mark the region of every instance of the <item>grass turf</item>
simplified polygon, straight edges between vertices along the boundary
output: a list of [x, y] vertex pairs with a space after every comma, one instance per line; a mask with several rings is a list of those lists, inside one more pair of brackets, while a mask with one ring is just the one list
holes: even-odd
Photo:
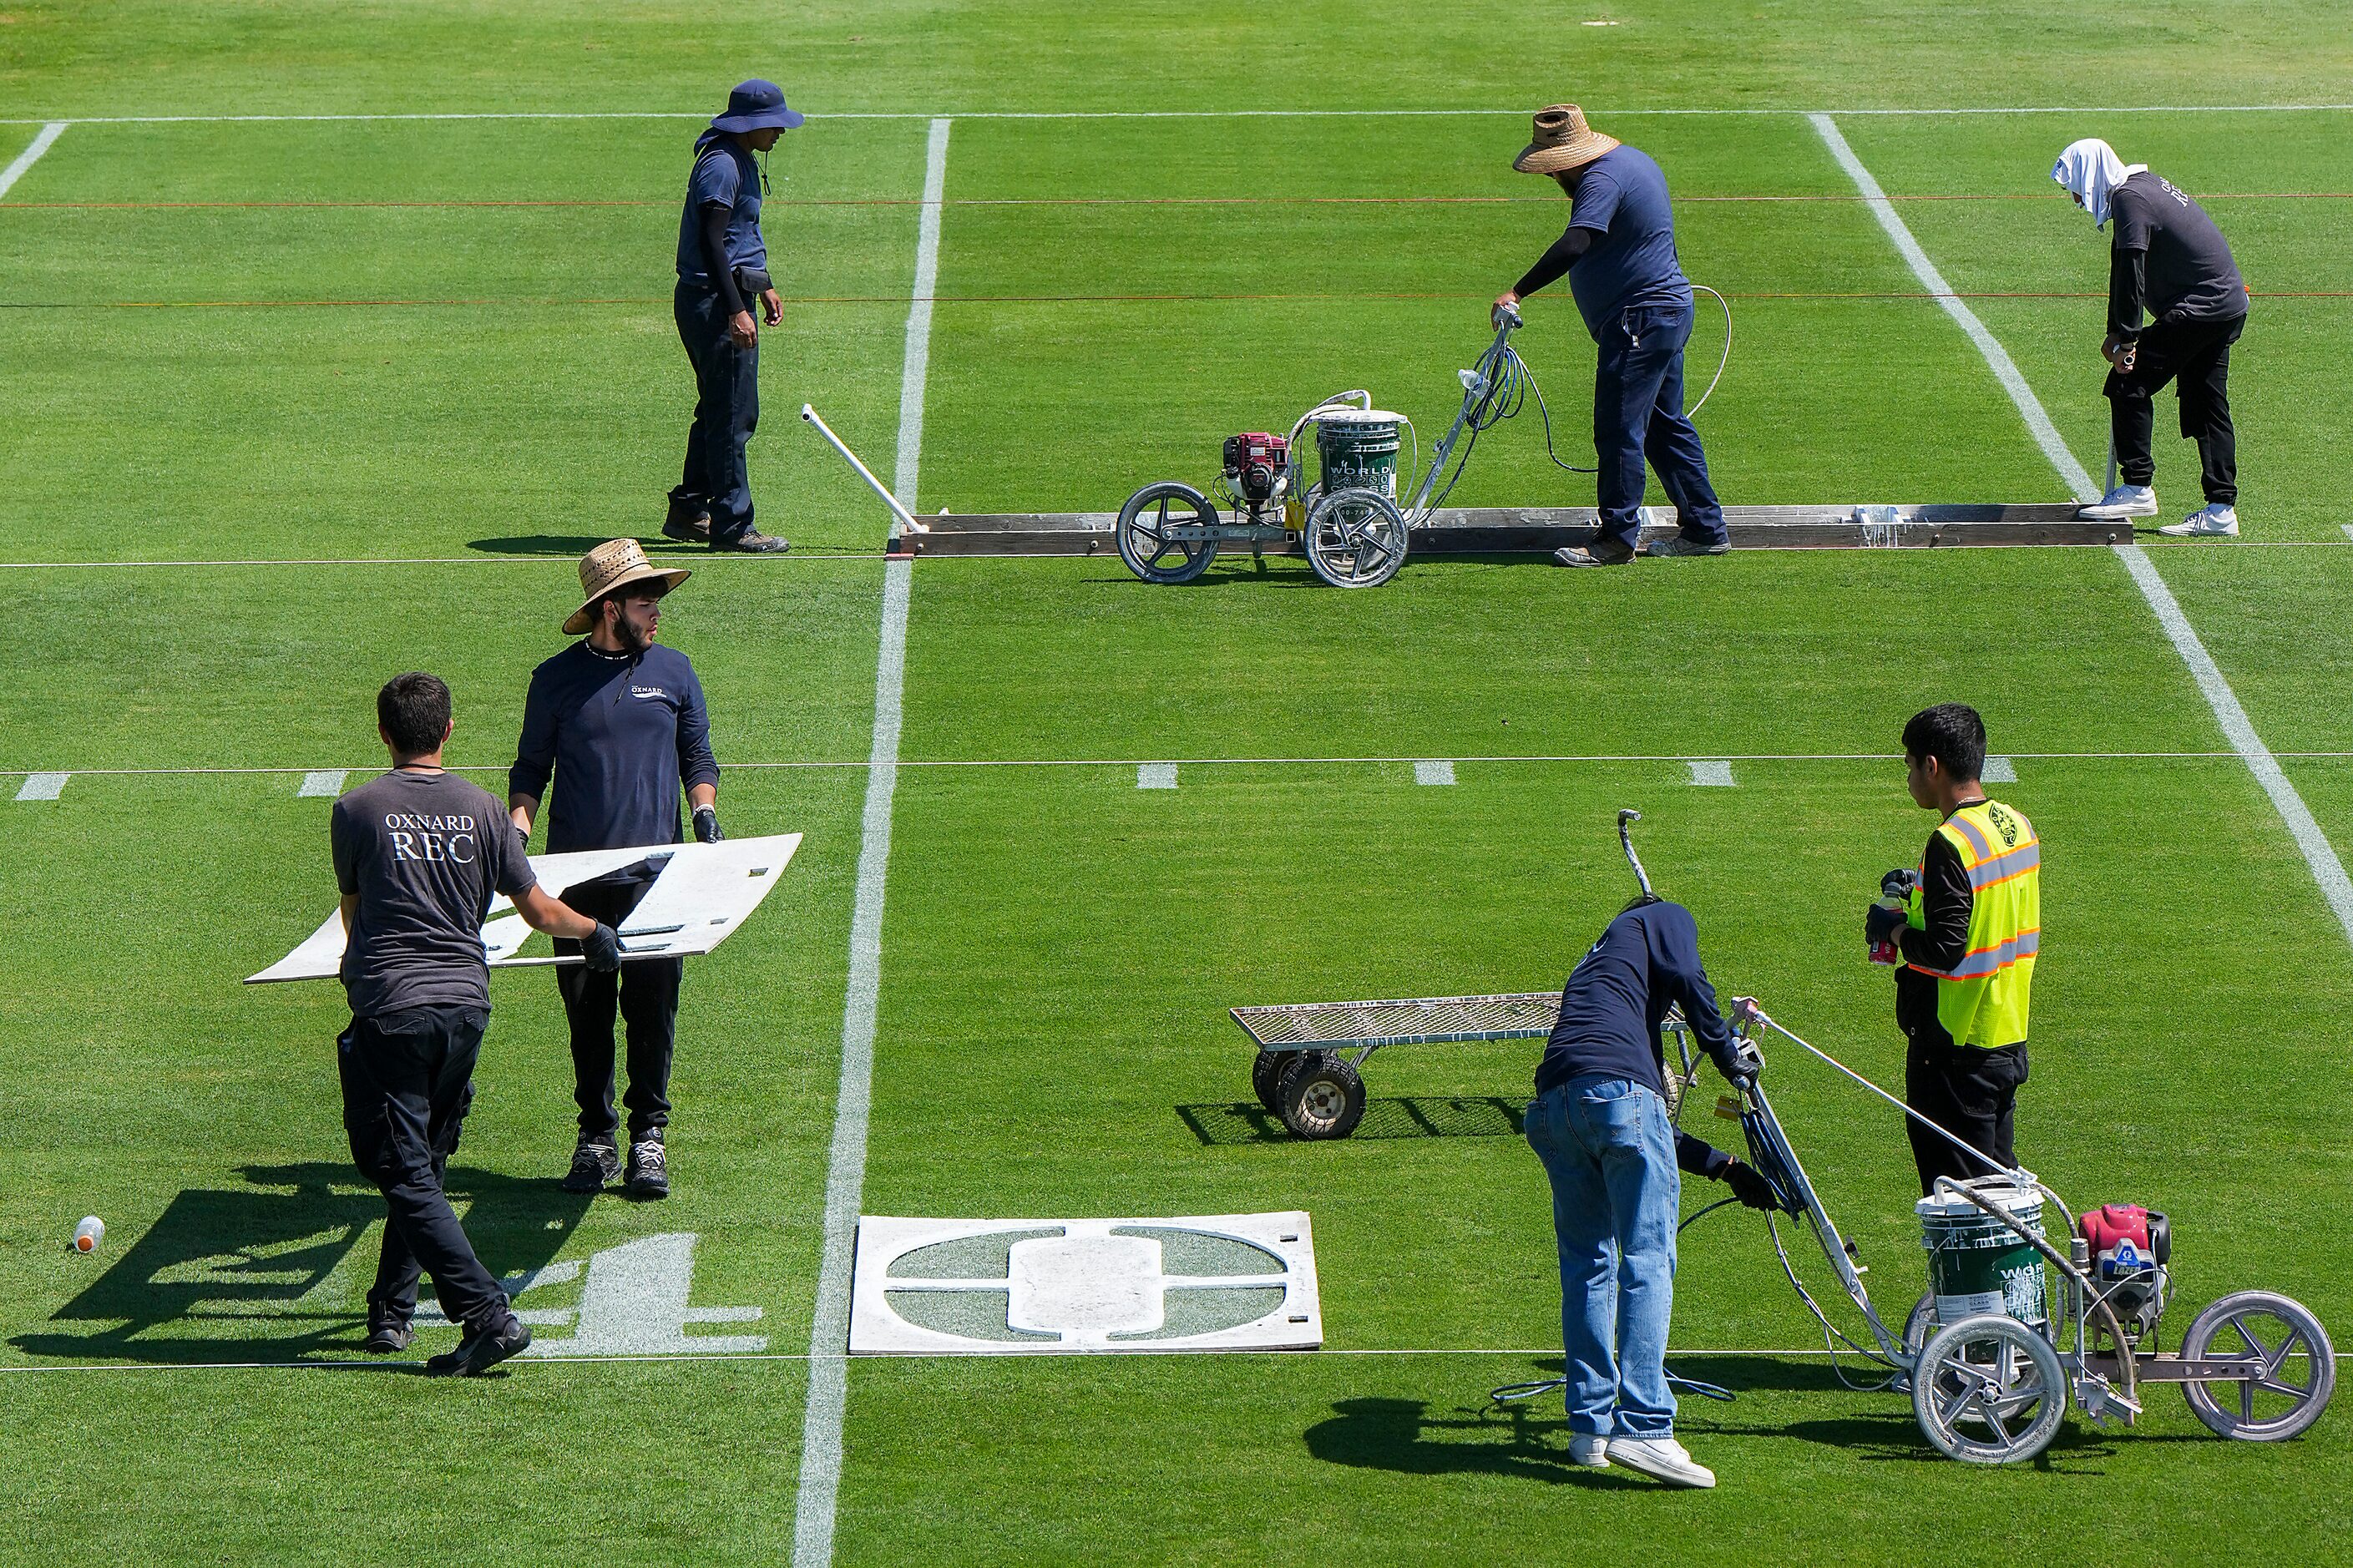
[[[1901, 1400], [1845, 1393], [1817, 1361], [1690, 1358], [1741, 1400], [1689, 1404], [1683, 1428], [1727, 1488], [1669, 1500], [1565, 1465], [1557, 1410], [1483, 1416], [1487, 1386], [1540, 1373], [1557, 1334], [1541, 1179], [1513, 1130], [1527, 1047], [1402, 1050], [1377, 1058], [1366, 1132], [1307, 1147], [1269, 1135], [1222, 1016], [1237, 1001], [1551, 984], [1622, 886], [1609, 814], [1648, 811], [1652, 868], [1698, 910], [1717, 976], [1890, 1080], [1889, 1025], [1850, 927], [1857, 889], [1910, 857], [1925, 827], [1888, 764], [1737, 761], [1736, 790], [1690, 790], [1676, 762], [1462, 762], [1451, 789], [1412, 785], [1402, 763], [1189, 766], [1175, 794], [1136, 791], [1132, 768], [907, 769], [902, 778], [866, 1208], [916, 1213], [1314, 1213], [1333, 1350], [1436, 1354], [852, 1366], [839, 1556], [845, 1561], [1209, 1558], [1303, 1542], [1371, 1561], [1517, 1557], [1600, 1539], [1680, 1557], [1891, 1558], [2010, 1549], [2023, 1512], [2094, 1513], [2122, 1485], [2167, 1502], [2150, 1542], [2172, 1556], [2306, 1561], [2348, 1523], [2341, 1420], [2280, 1449], [2218, 1443], [2160, 1391], [2139, 1432], [2071, 1429], [2044, 1464], [1984, 1475], [1932, 1461]], [[684, 368], [665, 310], [673, 186], [692, 121], [74, 126], [0, 203], [0, 559], [450, 555], [475, 564], [21, 573], [0, 767], [367, 766], [367, 694], [413, 663], [459, 689], [459, 761], [494, 770], [530, 665], [557, 645], [572, 553], [641, 530], [674, 464]], [[2169, 1207], [2183, 1240], [2182, 1306], [2255, 1282], [2341, 1321], [2345, 1239], [2309, 1214], [2347, 1178], [2332, 1016], [2353, 972], [2309, 873], [2246, 770], [2226, 758], [2057, 760], [2030, 753], [2215, 751], [2220, 735], [2118, 563], [2103, 553], [1740, 557], [1597, 581], [1515, 564], [1417, 564], [1368, 596], [1315, 590], [1296, 563], [1221, 566], [1196, 590], [1155, 592], [1110, 563], [938, 562], [917, 572], [903, 753], [914, 760], [1881, 753], [1928, 700], [1978, 701], [2052, 849], [2029, 1158], [2072, 1196]], [[342, 1164], [326, 987], [241, 990], [324, 909], [322, 806], [287, 777], [75, 777], [59, 801], [0, 805], [0, 1079], [26, 1160], [0, 1194], [0, 1405], [33, 1479], [0, 1507], [0, 1552], [21, 1560], [774, 1559], [790, 1539], [804, 1373], [794, 1362], [528, 1365], [493, 1387], [190, 1363], [348, 1355], [371, 1253], [370, 1200]], [[1429, 51], [1394, 47], [1401, 14], [869, 6], [794, 12], [772, 69], [821, 112], [786, 145], [767, 232], [810, 300], [770, 339], [762, 514], [805, 556], [710, 563], [667, 626], [711, 689], [723, 762], [856, 761], [867, 751], [879, 571], [877, 509], [788, 412], [805, 396], [888, 474], [926, 114], [997, 109], [1620, 103], [1843, 107], [1926, 79], [1936, 102], [2325, 100], [2348, 32], [2269, 7], [2154, 8], [2095, 59], [2071, 18], [2000, 5], [1920, 25], [1907, 7], [1795, 5], [1693, 24], [1689, 7], [1651, 4], [1574, 33], [1552, 20], [1488, 6], [1436, 20]], [[1019, 121], [955, 125], [922, 496], [927, 507], [1064, 508], [1114, 502], [1143, 478], [1203, 475], [1216, 439], [1342, 385], [1370, 385], [1434, 435], [1485, 300], [1561, 216], [1501, 162], [1518, 144], [1510, 118]], [[481, 1099], [452, 1184], [503, 1272], [675, 1230], [698, 1236], [694, 1301], [760, 1306], [772, 1350], [807, 1344], [863, 773], [857, 768], [734, 772], [723, 803], [736, 831], [803, 829], [801, 860], [757, 922], [690, 978], [679, 1075], [681, 1194], [658, 1211], [554, 1194], [570, 1134], [561, 1016], [536, 976], [499, 981]], [[1641, 115], [1603, 121], [1654, 153], [1683, 201], [1687, 264], [1736, 299], [1738, 347], [1704, 428], [1728, 500], [2055, 499], [2063, 488], [1963, 342], [1851, 195], [1806, 122]], [[747, 68], [662, 7], [15, 6], [0, 33], [9, 99], [26, 115], [485, 108], [679, 109]], [[2100, 247], [2042, 173], [2060, 139], [2105, 133], [2193, 190], [2327, 191], [2341, 115], [1845, 117], [1841, 125], [1957, 288], [2097, 294]], [[2272, 744], [2338, 750], [2345, 553], [2168, 551], [2158, 560]], [[2343, 301], [2262, 300], [2235, 376], [2252, 532], [2332, 539]], [[1901, 1136], [1847, 1089], [1779, 1052], [1780, 1102], [1832, 1206], [1896, 1304], [1915, 1289]], [[1810, 1328], [1756, 1227], [1719, 1215], [1687, 1236], [1677, 1339], [1696, 1350], [1798, 1348]], [[2095, 469], [2103, 412], [2084, 367], [2096, 298], [1978, 302]], [[2257, 289], [2328, 289], [2344, 226], [2328, 201], [2238, 195], [2214, 204]], [[1585, 500], [1531, 419], [1484, 441], [1459, 500]], [[1523, 343], [1551, 395], [1563, 456], [1582, 453], [1584, 344], [1564, 300], [1539, 301]], [[2339, 846], [2353, 844], [2353, 770], [2292, 761], [2290, 773]], [[610, 202], [610, 206], [167, 207], [166, 202]], [[1222, 204], [1241, 195], [1512, 197], [1510, 203]], [[63, 1250], [72, 1221], [96, 1210], [106, 1252]], [[2160, 489], [2184, 494], [2183, 460], [2160, 422]], [[1555, 54], [1493, 39], [1552, 26]]]

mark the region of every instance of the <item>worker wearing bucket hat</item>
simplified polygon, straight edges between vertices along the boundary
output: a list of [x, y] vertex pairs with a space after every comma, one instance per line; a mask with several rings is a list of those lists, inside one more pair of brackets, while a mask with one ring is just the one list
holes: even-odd
[[698, 395], [680, 485], [670, 492], [663, 534], [723, 551], [780, 552], [789, 545], [755, 529], [745, 449], [757, 423], [758, 324], [752, 314], [755, 299], [766, 326], [780, 324], [783, 304], [773, 285], [758, 219], [767, 175], [754, 155], [769, 152], [784, 131], [800, 126], [806, 117], [786, 107], [782, 90], [772, 82], [754, 79], [733, 89], [727, 109], [699, 136], [678, 237], [673, 316], [694, 373]]
[[[601, 543], [579, 563], [583, 604], [562, 623], [565, 634], [586, 637], [533, 669], [508, 797], [514, 824], [526, 838], [553, 779], [545, 842], [550, 853], [666, 845], [681, 842], [680, 795], [691, 802], [695, 838], [706, 843], [722, 839], [715, 806], [718, 780], [702, 689], [686, 656], [657, 643], [662, 598], [691, 575], [687, 570], [656, 568], [635, 539]], [[618, 976], [561, 967], [556, 980], [568, 1020], [580, 1132], [565, 1187], [593, 1194], [622, 1173], [615, 1088], [617, 1006], [627, 1034], [628, 1191], [634, 1197], [666, 1197], [670, 1186], [665, 1139], [672, 1108], [668, 1095], [683, 964], [676, 959], [639, 959], [624, 965]], [[564, 889], [565, 903], [617, 929], [651, 887], [658, 869], [642, 861]]]
[[1495, 316], [1565, 275], [1598, 352], [1594, 416], [1599, 532], [1590, 546], [1556, 551], [1558, 564], [1579, 567], [1620, 564], [1637, 552], [1646, 460], [1678, 510], [1679, 534], [1651, 547], [1658, 556], [1713, 555], [1728, 549], [1728, 535], [1698, 435], [1683, 412], [1683, 352], [1693, 328], [1693, 292], [1676, 255], [1669, 188], [1658, 165], [1642, 153], [1590, 129], [1577, 105], [1560, 103], [1535, 112], [1532, 142], [1513, 162], [1515, 171], [1554, 177], [1572, 202], [1569, 227], [1522, 279], [1495, 300]]

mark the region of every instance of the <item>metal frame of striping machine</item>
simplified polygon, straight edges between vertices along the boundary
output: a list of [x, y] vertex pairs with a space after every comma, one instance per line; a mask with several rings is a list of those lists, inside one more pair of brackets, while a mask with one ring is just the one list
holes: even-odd
[[[1229, 438], [1214, 496], [1177, 480], [1147, 483], [1128, 498], [1118, 513], [1114, 534], [1122, 560], [1145, 582], [1169, 585], [1190, 581], [1206, 572], [1223, 545], [1249, 545], [1254, 555], [1298, 543], [1318, 578], [1337, 587], [1374, 587], [1391, 578], [1407, 557], [1409, 530], [1424, 521], [1459, 479], [1472, 448], [1447, 472], [1460, 443], [1516, 412], [1531, 381], [1508, 340], [1523, 323], [1516, 310], [1501, 310], [1494, 337], [1472, 367], [1457, 372], [1463, 395], [1455, 419], [1402, 504], [1393, 492], [1396, 475], [1370, 476], [1335, 459], [1341, 445], [1326, 434], [1351, 423], [1413, 429], [1410, 418], [1374, 408], [1369, 393], [1359, 388], [1324, 398], [1300, 416], [1286, 437], [1254, 431]], [[1307, 482], [1302, 437], [1312, 427], [1317, 431], [1318, 480]], [[1403, 470], [1409, 479], [1420, 466], [1417, 450]]]

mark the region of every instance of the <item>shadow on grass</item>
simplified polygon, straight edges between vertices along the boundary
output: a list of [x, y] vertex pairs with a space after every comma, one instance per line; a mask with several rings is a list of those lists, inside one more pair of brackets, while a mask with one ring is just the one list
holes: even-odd
[[[476, 552], [497, 554], [576, 558], [607, 541], [604, 536], [573, 536], [539, 534], [478, 539], [468, 542], [466, 548]], [[711, 552], [702, 544], [674, 542], [657, 535], [639, 540], [649, 555], [688, 553], [705, 556]]]
[[[1364, 1118], [1351, 1136], [1357, 1141], [1437, 1138], [1518, 1137], [1522, 1132], [1525, 1099], [1496, 1096], [1419, 1096], [1369, 1099]], [[1179, 1104], [1173, 1109], [1203, 1145], [1240, 1145], [1298, 1142], [1277, 1117], [1255, 1102]]]
[[[27, 1332], [10, 1342], [31, 1355], [178, 1364], [356, 1356], [365, 1328], [364, 1292], [374, 1279], [375, 1258], [353, 1252], [385, 1212], [382, 1197], [346, 1165], [309, 1163], [245, 1169], [246, 1188], [184, 1190], [105, 1272], [51, 1316], [52, 1323], [97, 1325], [88, 1331]], [[448, 1173], [448, 1188], [465, 1208], [466, 1227], [493, 1274], [508, 1276], [548, 1264], [592, 1200], [564, 1193], [556, 1184], [459, 1168]]]
[[1493, 1405], [1483, 1409], [1432, 1412], [1426, 1401], [1397, 1398], [1362, 1398], [1335, 1402], [1332, 1416], [1309, 1427], [1303, 1436], [1310, 1455], [1324, 1463], [1423, 1476], [1477, 1474], [1603, 1488], [1655, 1485], [1619, 1470], [1591, 1469], [1571, 1465], [1568, 1454], [1570, 1434], [1564, 1415], [1543, 1416], [1526, 1405]]

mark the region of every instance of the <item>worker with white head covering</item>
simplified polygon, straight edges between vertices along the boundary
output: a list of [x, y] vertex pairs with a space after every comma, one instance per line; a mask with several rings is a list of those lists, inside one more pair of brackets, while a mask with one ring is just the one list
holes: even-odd
[[2228, 245], [2209, 216], [2185, 193], [2140, 164], [2126, 165], [2105, 141], [2086, 138], [2070, 144], [2057, 158], [2052, 175], [2101, 228], [2114, 222], [2108, 330], [2101, 350], [2112, 367], [2104, 390], [2111, 404], [2114, 449], [2120, 481], [2081, 516], [2113, 521], [2155, 515], [2152, 399], [2169, 380], [2177, 388], [2181, 434], [2199, 447], [2205, 506], [2159, 532], [2180, 537], [2237, 537], [2235, 440], [2227, 395], [2228, 356], [2244, 326], [2250, 296]]

